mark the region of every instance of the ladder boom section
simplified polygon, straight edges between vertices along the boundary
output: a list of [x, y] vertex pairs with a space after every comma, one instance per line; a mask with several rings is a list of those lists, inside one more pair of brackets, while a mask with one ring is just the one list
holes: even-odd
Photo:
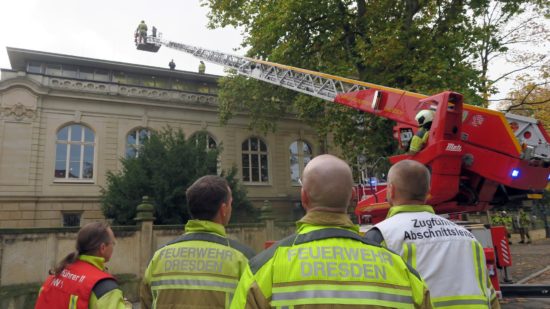
[[[336, 99], [338, 95], [355, 93], [364, 90], [372, 89], [389, 92], [402, 96], [411, 96], [422, 98], [426, 96], [397, 89], [359, 81], [323, 73], [303, 69], [262, 60], [254, 59], [206, 49], [176, 42], [163, 40], [161, 37], [147, 37], [147, 42], [160, 46], [161, 45], [184, 52], [191, 54], [198, 58], [235, 70], [237, 74], [245, 76], [309, 95], [326, 100], [346, 105], [350, 105], [337, 101]], [[369, 109], [365, 109], [360, 105], [352, 107], [368, 112], [373, 112]]]

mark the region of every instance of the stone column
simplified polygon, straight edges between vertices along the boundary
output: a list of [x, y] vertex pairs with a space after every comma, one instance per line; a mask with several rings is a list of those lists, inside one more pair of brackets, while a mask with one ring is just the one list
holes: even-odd
[[151, 204], [148, 196], [144, 196], [140, 205], [138, 205], [137, 210], [136, 218], [134, 218], [137, 224], [141, 228], [139, 236], [140, 260], [139, 266], [140, 276], [143, 276], [148, 263], [153, 255], [153, 222], [155, 218], [153, 215], [154, 211], [154, 206]]
[[274, 229], [274, 218], [271, 204], [268, 200], [264, 200], [264, 204], [260, 210], [260, 220], [262, 220], [265, 224], [265, 231], [266, 241], [271, 241], [275, 240]]

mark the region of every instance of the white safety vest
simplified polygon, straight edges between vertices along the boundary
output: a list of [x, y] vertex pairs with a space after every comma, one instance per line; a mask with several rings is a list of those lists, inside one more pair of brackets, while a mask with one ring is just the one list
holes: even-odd
[[[375, 226], [380, 230], [387, 247], [400, 254], [412, 267], [416, 269], [427, 284], [435, 307], [440, 308], [448, 307], [457, 308], [490, 308], [490, 301], [494, 296], [494, 292], [487, 276], [484, 252], [481, 245], [468, 230], [446, 219], [427, 211], [415, 212], [398, 212]], [[414, 207], [426, 208], [432, 211], [430, 206], [397, 206], [401, 207]]]

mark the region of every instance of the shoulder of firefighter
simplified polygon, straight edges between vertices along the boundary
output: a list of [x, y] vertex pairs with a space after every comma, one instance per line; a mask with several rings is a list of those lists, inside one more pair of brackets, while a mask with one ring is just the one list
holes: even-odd
[[[435, 215], [432, 207], [427, 205], [403, 205], [391, 207], [387, 219], [375, 225], [374, 230], [382, 234], [378, 239], [383, 241], [388, 248], [398, 253], [425, 278], [434, 305], [438, 308], [476, 308], [490, 305], [495, 308], [499, 308], [496, 292], [492, 286], [487, 270], [483, 248], [470, 231], [442, 217]], [[454, 278], [450, 282], [449, 278]]]
[[68, 266], [57, 276], [50, 275], [40, 290], [38, 299], [35, 308], [39, 309], [56, 307], [71, 308], [70, 304], [74, 304], [74, 308], [95, 308], [120, 309], [131, 308], [131, 304], [124, 299], [123, 294], [114, 278], [109, 274], [101, 270], [103, 261], [98, 257], [84, 255], [76, 262]]
[[287, 237], [252, 259], [237, 288], [231, 307], [235, 309], [246, 308], [291, 308], [298, 305], [302, 308], [316, 308], [321, 304], [334, 305], [344, 304], [358, 308], [378, 308], [382, 306], [389, 307], [432, 308], [429, 293], [425, 284], [415, 270], [408, 266], [400, 256], [382, 247], [368, 242], [361, 238], [355, 229], [330, 228], [305, 224], [300, 228], [297, 234]]
[[254, 255], [253, 251], [247, 247], [233, 240], [227, 238], [223, 226], [209, 221], [191, 220], [186, 224], [186, 233], [160, 249], [156, 251], [145, 272], [140, 294], [142, 309], [151, 308], [152, 305], [170, 307], [185, 306], [207, 308], [227, 308], [238, 282], [248, 263], [248, 259]]
[[417, 132], [413, 137], [411, 141], [409, 150], [413, 153], [419, 152], [424, 146], [427, 142], [429, 137], [429, 131], [424, 128], [420, 128]]

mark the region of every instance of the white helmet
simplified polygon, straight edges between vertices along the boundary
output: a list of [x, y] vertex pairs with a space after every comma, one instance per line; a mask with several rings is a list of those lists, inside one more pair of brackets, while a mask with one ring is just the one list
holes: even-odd
[[415, 117], [415, 119], [421, 127], [428, 123], [433, 121], [434, 115], [435, 114], [434, 111], [427, 109], [426, 110], [422, 110], [417, 113]]

